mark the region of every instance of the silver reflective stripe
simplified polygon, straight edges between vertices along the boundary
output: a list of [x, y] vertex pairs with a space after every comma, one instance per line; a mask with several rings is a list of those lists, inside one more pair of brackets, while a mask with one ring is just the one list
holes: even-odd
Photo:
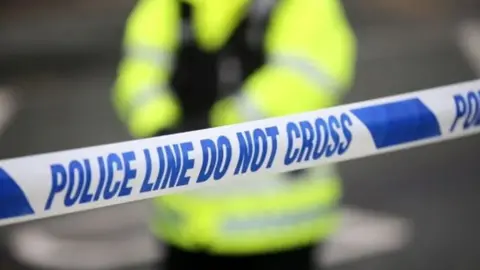
[[284, 181], [284, 178], [282, 174], [253, 174], [248, 176], [243, 176], [235, 180], [222, 185], [200, 188], [190, 191], [186, 191], [190, 194], [199, 197], [217, 198], [220, 199], [243, 196], [266, 195], [270, 193], [276, 193], [290, 190], [291, 186], [288, 181]]
[[143, 61], [148, 62], [158, 67], [163, 68], [170, 69], [172, 65], [172, 55], [165, 51], [157, 48], [146, 46], [130, 46], [125, 49], [125, 57], [139, 60]]
[[326, 89], [334, 94], [338, 94], [338, 91], [342, 88], [340, 84], [333, 78], [310, 61], [303, 58], [289, 55], [272, 55], [268, 57], [267, 63], [270, 65], [277, 66], [286, 67], [294, 71], [298, 72], [313, 82], [321, 89]]
[[233, 233], [250, 232], [248, 231], [257, 232], [262, 230], [277, 229], [282, 229], [296, 226], [302, 223], [312, 222], [321, 217], [334, 213], [337, 207], [316, 206], [312, 208], [301, 211], [272, 215], [266, 215], [258, 217], [244, 218], [231, 218], [224, 223], [222, 227], [223, 232], [227, 234]]
[[234, 99], [235, 105], [237, 108], [241, 113], [244, 121], [253, 121], [262, 119], [266, 118], [266, 115], [264, 115], [254, 102], [245, 94], [245, 90], [241, 90], [233, 97]]
[[317, 166], [307, 169], [306, 168], [307, 172], [305, 176], [301, 177], [307, 179], [312, 179], [312, 181], [321, 181], [326, 180], [335, 179], [339, 178], [339, 174], [337, 168], [337, 166], [333, 165], [324, 165], [320, 166]]
[[278, 0], [264, 0], [260, 1], [254, 1], [251, 5], [249, 11], [249, 15], [248, 19], [254, 20], [255, 21], [259, 21], [268, 17], [269, 14], [275, 6], [277, 4]]
[[163, 223], [167, 223], [171, 225], [178, 225], [183, 222], [185, 222], [185, 221], [179, 213], [163, 205], [155, 205], [154, 210], [155, 215], [154, 218], [159, 222]]
[[310, 185], [316, 183], [334, 180], [337, 180], [339, 177], [335, 166], [328, 165], [324, 166], [316, 167], [310, 169], [306, 169], [305, 174], [298, 176], [285, 173], [273, 173], [255, 174], [241, 177], [235, 180], [222, 185], [205, 187], [190, 191], [185, 191], [190, 195], [201, 197], [217, 198], [221, 199], [225, 198], [242, 196], [266, 195], [273, 193], [287, 192], [297, 185]]
[[130, 117], [133, 112], [140, 107], [141, 107], [148, 103], [149, 101], [160, 98], [164, 96], [168, 93], [168, 89], [166, 86], [152, 85], [147, 85], [137, 92], [136, 95], [129, 99], [128, 104], [126, 111], [126, 117]]

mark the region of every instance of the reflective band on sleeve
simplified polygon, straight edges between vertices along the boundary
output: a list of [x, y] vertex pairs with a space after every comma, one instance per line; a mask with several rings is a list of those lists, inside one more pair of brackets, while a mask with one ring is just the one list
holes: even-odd
[[240, 112], [241, 110], [242, 117], [244, 121], [251, 121], [260, 120], [266, 118], [267, 116], [263, 113], [261, 111], [255, 103], [245, 94], [246, 92], [245, 90], [241, 90], [233, 97], [235, 104], [235, 105]]
[[318, 166], [308, 169], [307, 168], [308, 173], [306, 177], [310, 179], [314, 179], [316, 181], [324, 179], [340, 178], [339, 177], [338, 167], [335, 165], [324, 165], [322, 166]]
[[157, 205], [157, 206], [153, 208], [154, 212], [154, 217], [156, 221], [157, 222], [166, 223], [177, 226], [181, 224], [179, 223], [185, 222], [185, 221], [179, 213], [162, 204], [163, 205]]
[[315, 65], [315, 64], [308, 60], [303, 58], [289, 55], [272, 55], [268, 57], [267, 63], [270, 65], [289, 68], [289, 69], [299, 73], [305, 77], [309, 80], [313, 82], [321, 89], [325, 89], [332, 92], [334, 94], [338, 94], [338, 92], [342, 87], [337, 81]]
[[126, 117], [130, 117], [135, 110], [147, 104], [151, 100], [160, 98], [166, 95], [169, 91], [167, 87], [162, 85], [161, 86], [157, 85], [147, 85], [128, 101], [128, 105], [126, 111]]
[[173, 60], [172, 55], [169, 53], [157, 48], [145, 46], [139, 45], [141, 46], [130, 46], [125, 49], [125, 57], [138, 60], [144, 61], [152, 64], [160, 68], [171, 69]]
[[331, 207], [319, 206], [318, 206], [301, 211], [296, 211], [289, 213], [270, 215], [266, 215], [258, 217], [242, 218], [232, 218], [228, 220], [223, 224], [222, 229], [223, 233], [228, 234], [245, 232], [261, 230], [278, 229], [295, 226], [304, 223], [312, 222], [319, 218], [332, 214], [337, 210], [336, 206]]

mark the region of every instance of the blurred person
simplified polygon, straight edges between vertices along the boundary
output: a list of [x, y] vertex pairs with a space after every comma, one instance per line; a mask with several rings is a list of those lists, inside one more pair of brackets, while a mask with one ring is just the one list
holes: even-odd
[[[124, 38], [125, 53], [120, 63], [113, 93], [113, 102], [120, 118], [135, 138], [145, 138], [298, 113], [332, 106], [339, 103], [353, 82], [356, 51], [356, 41], [339, 0], [286, 0], [274, 1], [258, 0], [140, 0], [127, 20]], [[294, 173], [254, 175], [230, 184], [199, 189], [153, 199], [155, 214], [151, 223], [151, 228], [167, 252], [161, 269], [176, 270], [197, 267], [209, 269], [224, 269], [236, 266], [245, 269], [312, 269], [314, 250], [334, 232], [339, 220], [337, 211], [342, 192], [340, 178], [333, 165], [292, 172]]]

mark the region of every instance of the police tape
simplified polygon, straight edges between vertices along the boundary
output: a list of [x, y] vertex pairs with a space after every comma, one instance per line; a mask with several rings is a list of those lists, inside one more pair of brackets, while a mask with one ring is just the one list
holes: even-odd
[[0, 161], [0, 225], [6, 225], [146, 199], [187, 190], [236, 180], [241, 181], [241, 176], [257, 173], [278, 173], [400, 150], [471, 135], [480, 132], [480, 80], [476, 80], [399, 95], [339, 106], [291, 116], [261, 120], [235, 125], [146, 139], [9, 159]]

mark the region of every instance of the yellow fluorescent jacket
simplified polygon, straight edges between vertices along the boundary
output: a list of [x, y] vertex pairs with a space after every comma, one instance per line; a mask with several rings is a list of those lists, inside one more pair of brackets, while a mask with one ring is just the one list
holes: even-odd
[[[156, 214], [152, 227], [156, 234], [163, 239], [186, 249], [205, 248], [215, 253], [251, 254], [298, 246], [321, 240], [332, 232], [337, 221], [335, 209], [341, 195], [340, 180], [333, 166], [310, 169], [304, 174], [293, 176], [287, 174], [249, 177], [238, 186], [228, 186], [161, 197], [155, 200]], [[269, 117], [274, 117], [332, 106], [339, 102], [351, 85], [354, 75], [356, 42], [339, 2], [335, 0], [278, 0], [273, 10], [265, 35], [264, 48], [267, 60], [265, 64], [248, 77], [238, 94], [220, 101], [211, 110], [211, 125], [218, 126]], [[135, 137], [148, 137], [162, 129], [174, 126], [180, 121], [182, 113], [174, 92], [170, 90], [169, 82], [176, 52], [181, 41], [180, 0], [140, 0], [128, 19], [124, 41], [125, 55], [119, 67], [118, 76], [113, 93], [113, 102], [120, 117]], [[194, 39], [198, 46], [207, 52], [220, 50], [242, 20], [250, 12], [252, 5], [269, 1], [229, 0], [187, 0], [193, 8], [192, 24]]]

